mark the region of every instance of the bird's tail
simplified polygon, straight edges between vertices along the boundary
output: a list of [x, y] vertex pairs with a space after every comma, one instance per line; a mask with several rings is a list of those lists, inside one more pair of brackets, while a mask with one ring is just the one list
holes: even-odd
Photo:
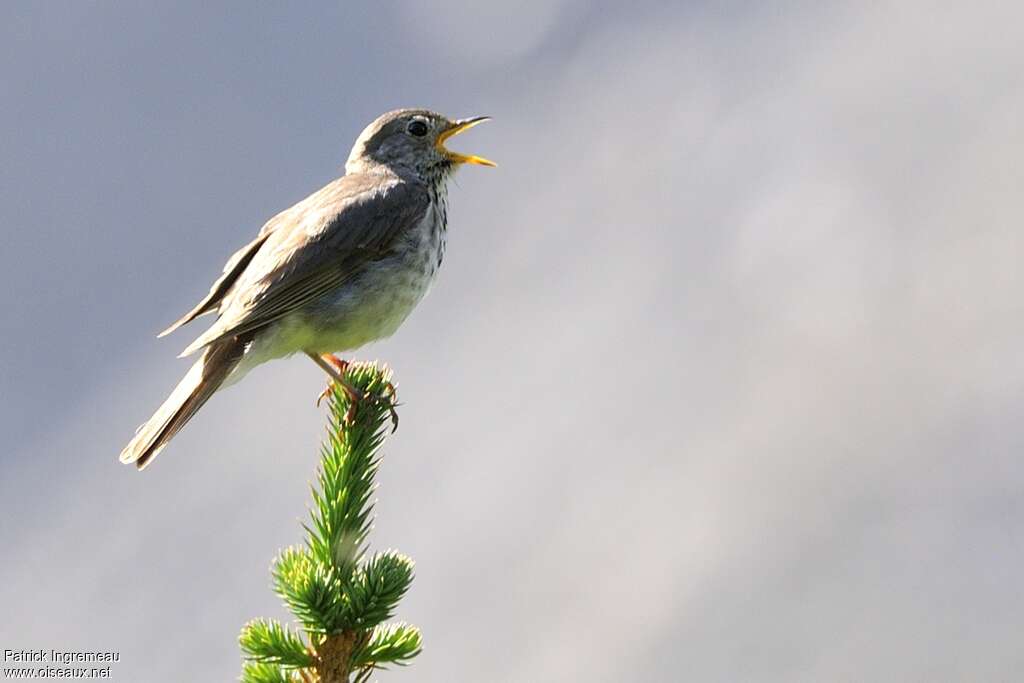
[[209, 345], [169, 396], [150, 419], [138, 428], [134, 437], [120, 454], [120, 462], [125, 463], [135, 463], [140, 470], [147, 466], [172, 438], [193, 416], [222, 384], [241, 359], [245, 349], [245, 343], [236, 338], [227, 338]]

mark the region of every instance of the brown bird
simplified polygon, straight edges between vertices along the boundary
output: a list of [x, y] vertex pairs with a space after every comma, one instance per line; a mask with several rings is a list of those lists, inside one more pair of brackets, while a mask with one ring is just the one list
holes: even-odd
[[255, 239], [231, 256], [208, 295], [183, 317], [161, 333], [161, 337], [204, 314], [217, 313], [217, 321], [184, 350], [182, 356], [201, 351], [201, 355], [175, 389], [120, 454], [120, 461], [144, 468], [218, 389], [236, 382], [257, 364], [299, 352], [307, 354], [356, 399], [360, 396], [343, 378], [344, 362], [332, 355], [392, 335], [428, 290], [444, 257], [447, 220], [447, 182], [461, 164], [496, 165], [485, 158], [448, 151], [444, 141], [488, 119], [484, 117], [454, 120], [424, 109], [406, 109], [386, 113], [365, 128], [354, 144], [341, 177], [267, 221]]

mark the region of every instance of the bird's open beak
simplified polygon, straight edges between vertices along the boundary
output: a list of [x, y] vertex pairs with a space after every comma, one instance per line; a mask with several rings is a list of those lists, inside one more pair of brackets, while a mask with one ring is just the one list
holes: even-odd
[[490, 119], [487, 115], [460, 120], [453, 122], [452, 126], [438, 135], [435, 145], [439, 152], [456, 163], [467, 163], [494, 167], [498, 164], [483, 157], [472, 155], [466, 155], [448, 150], [443, 143], [448, 139]]

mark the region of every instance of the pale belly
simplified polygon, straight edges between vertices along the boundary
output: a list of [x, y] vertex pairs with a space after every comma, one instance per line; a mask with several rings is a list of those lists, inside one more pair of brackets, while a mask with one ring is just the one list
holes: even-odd
[[436, 269], [420, 264], [388, 264], [366, 273], [361, 279], [321, 304], [300, 325], [299, 336], [308, 338], [301, 349], [322, 353], [331, 353], [355, 349], [373, 341], [391, 336], [400, 326], [428, 291], [433, 281]]

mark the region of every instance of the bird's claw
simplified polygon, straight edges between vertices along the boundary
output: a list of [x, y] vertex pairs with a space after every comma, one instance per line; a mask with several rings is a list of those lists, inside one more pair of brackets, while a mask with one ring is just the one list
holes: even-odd
[[398, 427], [399, 419], [396, 409], [398, 405], [396, 391], [394, 385], [389, 381], [380, 393], [373, 396], [372, 399], [375, 403], [384, 403], [389, 415], [392, 426], [391, 433], [395, 433]]
[[350, 401], [350, 407], [363, 398], [361, 394], [360, 394], [350, 387], [338, 383], [334, 381], [330, 381], [322, 392], [318, 395], [316, 402], [316, 406], [319, 407], [324, 399], [331, 395], [336, 385], [341, 386]]
[[387, 406], [392, 424], [391, 434], [396, 433], [399, 423], [399, 418], [396, 409], [398, 403], [396, 390], [394, 386], [391, 382], [387, 382], [381, 394], [381, 398], [388, 400]]
[[[396, 392], [394, 386], [389, 382], [379, 395], [372, 397], [375, 402], [386, 401], [386, 405], [392, 425], [391, 433], [396, 433], [400, 419], [395, 408], [399, 405], [396, 400]], [[346, 425], [353, 425], [359, 403], [369, 397], [357, 393], [351, 392], [344, 385], [342, 389], [350, 400], [343, 419]], [[323, 400], [331, 395], [334, 389], [335, 383], [331, 382], [319, 395], [316, 402], [318, 408]]]
[[[319, 395], [316, 401], [317, 408], [324, 399], [331, 395], [335, 386], [340, 386], [346, 395], [349, 402], [343, 419], [346, 425], [353, 424], [356, 415], [358, 404], [367, 397], [357, 390], [346, 381], [344, 376], [348, 369], [349, 363], [330, 354], [324, 354], [319, 356], [308, 354], [322, 366], [333, 378]], [[392, 425], [391, 433], [397, 431], [399, 419], [395, 409], [398, 405], [396, 389], [392, 382], [387, 382], [379, 393], [373, 397], [374, 402], [387, 401], [387, 408]]]

